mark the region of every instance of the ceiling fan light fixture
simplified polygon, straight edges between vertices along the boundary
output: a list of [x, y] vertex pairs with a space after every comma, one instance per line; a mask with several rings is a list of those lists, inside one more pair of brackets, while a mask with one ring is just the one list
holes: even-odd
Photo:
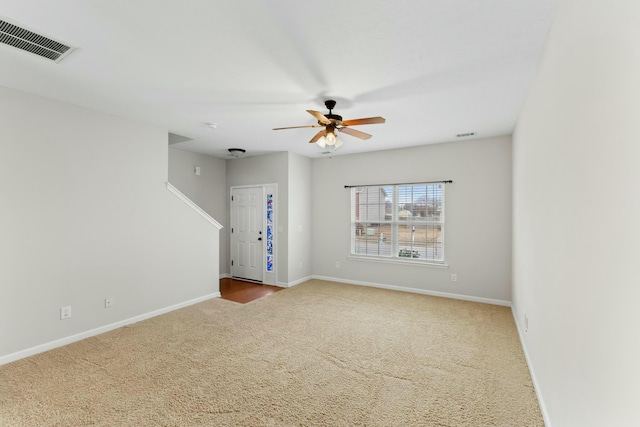
[[325, 148], [327, 144], [326, 142], [326, 138], [323, 136], [317, 140], [316, 143], [319, 147], [324, 148]]
[[246, 150], [241, 148], [228, 148], [229, 156], [237, 158], [240, 157], [246, 153]]
[[331, 146], [336, 144], [337, 140], [337, 138], [333, 131], [334, 130], [327, 130], [326, 139], [326, 144]]

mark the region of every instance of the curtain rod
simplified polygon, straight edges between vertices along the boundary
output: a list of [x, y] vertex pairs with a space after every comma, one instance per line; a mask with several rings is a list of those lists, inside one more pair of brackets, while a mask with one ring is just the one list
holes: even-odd
[[423, 184], [440, 183], [453, 183], [453, 181], [451, 180], [444, 180], [442, 181], [429, 181], [415, 182], [405, 183], [383, 184], [378, 184], [356, 185], [345, 185], [344, 188], [355, 188], [359, 187], [378, 186], [384, 186], [405, 185]]

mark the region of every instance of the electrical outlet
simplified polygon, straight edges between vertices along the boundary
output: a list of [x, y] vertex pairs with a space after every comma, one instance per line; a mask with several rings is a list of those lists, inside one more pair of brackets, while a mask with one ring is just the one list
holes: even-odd
[[72, 307], [70, 306], [60, 307], [60, 319], [63, 320], [71, 317], [72, 313]]
[[528, 332], [528, 317], [526, 313], [524, 315], [524, 322], [525, 332]]
[[453, 273], [451, 275], [451, 281], [456, 282], [457, 280], [457, 274]]
[[111, 308], [113, 305], [113, 298], [111, 297], [107, 298], [105, 298], [105, 308]]
[[340, 268], [340, 263], [341, 262], [337, 261], [335, 263], [335, 268]]

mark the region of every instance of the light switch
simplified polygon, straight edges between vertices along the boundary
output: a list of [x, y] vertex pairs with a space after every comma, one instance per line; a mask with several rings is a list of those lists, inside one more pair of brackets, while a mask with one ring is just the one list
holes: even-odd
[[196, 176], [200, 176], [200, 167], [198, 166], [196, 166], [194, 172]]

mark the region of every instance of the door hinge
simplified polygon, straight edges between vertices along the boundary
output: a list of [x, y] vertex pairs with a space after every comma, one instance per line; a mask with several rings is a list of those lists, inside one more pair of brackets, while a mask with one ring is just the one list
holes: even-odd
[[234, 196], [231, 196], [231, 201], [234, 201]]
[[231, 233], [235, 232], [234, 231], [233, 227], [232, 229], [231, 227]]
[[234, 261], [232, 259], [231, 263], [232, 267], [234, 265]]

